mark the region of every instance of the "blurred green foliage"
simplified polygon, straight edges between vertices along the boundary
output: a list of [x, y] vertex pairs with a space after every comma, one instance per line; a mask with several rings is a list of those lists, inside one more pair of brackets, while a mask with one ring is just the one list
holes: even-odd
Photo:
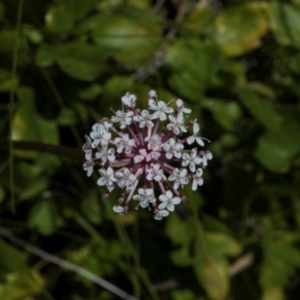
[[[0, 178], [1, 227], [7, 229], [35, 246], [104, 278], [139, 299], [159, 299], [190, 300], [261, 299], [268, 300], [299, 299], [300, 235], [300, 115], [299, 107], [300, 41], [300, 1], [184, 0], [101, 0], [43, 0], [11, 1], [2, 0], [0, 4], [0, 118], [1, 143]], [[118, 196], [114, 194], [104, 201], [100, 200], [103, 191], [96, 184], [97, 176], [88, 179], [82, 169], [82, 162], [62, 155], [45, 153], [39, 145], [48, 144], [72, 147], [75, 154], [81, 151], [84, 135], [89, 133], [95, 120], [112, 114], [111, 110], [120, 108], [120, 97], [127, 91], [137, 94], [140, 107], [146, 107], [147, 91], [155, 88], [160, 99], [183, 98], [201, 123], [202, 135], [212, 140], [208, 147], [215, 157], [205, 172], [204, 185], [197, 193], [186, 189], [188, 201], [166, 220], [155, 222], [150, 214], [132, 209], [124, 218], [114, 214], [111, 209]], [[118, 299], [81, 275], [63, 269], [13, 244], [3, 237], [0, 241], [0, 300], [63, 299], [70, 300], [93, 299]], [[15, 145], [13, 167], [14, 176], [13, 189], [9, 175], [10, 166], [7, 139], [10, 135], [14, 141], [36, 142], [34, 147], [25, 149]], [[16, 198], [15, 213], [11, 214], [12, 194]], [[17, 26], [18, 15], [22, 23]], [[16, 75], [13, 67], [16, 62]]]

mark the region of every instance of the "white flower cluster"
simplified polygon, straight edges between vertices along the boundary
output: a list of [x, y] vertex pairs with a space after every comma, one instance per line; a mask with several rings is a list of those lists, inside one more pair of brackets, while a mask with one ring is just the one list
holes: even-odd
[[[86, 138], [86, 142], [83, 147], [86, 160], [83, 167], [89, 177], [92, 173], [94, 166], [99, 166], [100, 177], [96, 183], [100, 186], [104, 186], [108, 189], [102, 198], [107, 198], [114, 188], [118, 186], [122, 191], [117, 205], [113, 209], [116, 213], [126, 214], [129, 208], [129, 204], [133, 200], [138, 202], [139, 207], [152, 209], [156, 220], [160, 220], [170, 214], [180, 202], [187, 199], [178, 191], [191, 181], [193, 191], [203, 184], [202, 174], [208, 160], [212, 159], [212, 155], [209, 151], [198, 150], [199, 146], [203, 147], [205, 139], [199, 136], [200, 127], [196, 119], [187, 121], [192, 109], [184, 107], [183, 100], [177, 99], [175, 109], [169, 106], [164, 101], [158, 100], [155, 91], [149, 91], [148, 110], [136, 109], [136, 96], [127, 92], [121, 99], [125, 110], [116, 111], [114, 116], [110, 119], [102, 119], [92, 127], [93, 131]], [[193, 135], [186, 137], [189, 127], [192, 127]], [[189, 145], [196, 145], [190, 150], [185, 147]]]

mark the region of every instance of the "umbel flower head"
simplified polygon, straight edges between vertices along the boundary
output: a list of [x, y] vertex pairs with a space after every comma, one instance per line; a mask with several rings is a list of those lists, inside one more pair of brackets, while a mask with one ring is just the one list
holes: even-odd
[[[100, 177], [96, 184], [106, 187], [107, 191], [103, 196], [104, 200], [117, 187], [121, 189], [120, 197], [117, 205], [113, 207], [114, 211], [120, 214], [126, 214], [132, 201], [139, 206], [153, 211], [155, 220], [160, 220], [174, 210], [176, 205], [188, 199], [178, 191], [190, 182], [194, 191], [203, 184], [202, 174], [208, 160], [212, 159], [212, 154], [199, 148], [204, 146], [204, 138], [199, 136], [200, 127], [196, 119], [191, 119], [187, 116], [191, 113], [191, 109], [185, 107], [181, 99], [176, 100], [176, 109], [171, 108], [168, 103], [157, 99], [156, 91], [149, 91], [148, 110], [141, 110], [136, 107], [136, 96], [127, 92], [121, 99], [124, 109], [115, 112], [111, 119], [104, 118], [97, 123], [93, 125], [91, 135], [86, 137], [86, 142], [83, 147], [87, 161], [82, 165], [88, 176], [91, 176], [94, 167], [99, 167]], [[190, 126], [193, 133], [190, 137], [187, 132]]]

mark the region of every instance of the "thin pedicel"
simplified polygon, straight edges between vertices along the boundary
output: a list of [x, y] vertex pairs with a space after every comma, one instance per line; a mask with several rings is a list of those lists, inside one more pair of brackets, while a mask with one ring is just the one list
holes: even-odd
[[[104, 118], [97, 123], [93, 125], [91, 135], [86, 137], [86, 142], [83, 146], [86, 160], [83, 167], [89, 177], [93, 172], [93, 168], [99, 166], [100, 177], [96, 183], [100, 186], [105, 186], [107, 190], [102, 199], [106, 199], [115, 188], [119, 187], [122, 191], [117, 205], [113, 207], [114, 211], [120, 214], [127, 214], [131, 200], [139, 202], [136, 207], [148, 208], [153, 211], [155, 220], [160, 220], [171, 212], [175, 210], [175, 206], [187, 199], [179, 190], [191, 181], [193, 191], [203, 184], [203, 170], [212, 156], [211, 152], [197, 149], [204, 146], [205, 138], [199, 136], [200, 126], [195, 119], [188, 120], [191, 109], [185, 107], [181, 99], [176, 100], [176, 110], [163, 101], [157, 99], [156, 91], [151, 90], [148, 95], [148, 110], [141, 110], [136, 107], [136, 96], [127, 92], [121, 99], [123, 106], [123, 110], [117, 110], [111, 119]], [[193, 136], [181, 137], [187, 133], [189, 127], [193, 128]], [[185, 150], [185, 146], [195, 144], [195, 148]]]

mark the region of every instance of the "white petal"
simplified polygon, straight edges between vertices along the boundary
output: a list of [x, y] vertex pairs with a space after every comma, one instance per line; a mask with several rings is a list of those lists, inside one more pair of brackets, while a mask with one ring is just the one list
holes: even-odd
[[203, 179], [201, 178], [197, 178], [197, 183], [199, 186], [203, 185]]
[[87, 172], [87, 176], [90, 177], [92, 175], [93, 171], [93, 166], [89, 166], [91, 167], [88, 167]]
[[124, 208], [121, 206], [114, 206], [113, 209], [115, 212], [120, 213], [124, 213]]
[[158, 206], [159, 209], [165, 209], [167, 207], [168, 203], [166, 202], [162, 202], [164, 203], [160, 203]]
[[169, 201], [168, 200], [168, 199], [166, 195], [165, 194], [161, 194], [159, 197], [159, 200], [163, 202]]
[[165, 114], [166, 113], [173, 113], [174, 112], [173, 108], [167, 107], [164, 109]]
[[167, 158], [170, 159], [174, 156], [173, 155], [171, 152], [167, 152], [166, 155]]
[[181, 198], [179, 197], [175, 197], [172, 199], [172, 203], [176, 205], [180, 203], [181, 203]]
[[194, 160], [195, 165], [196, 164], [200, 164], [202, 162], [202, 158], [198, 157], [197, 156]]
[[211, 152], [207, 152], [206, 155], [206, 156], [209, 160], [213, 158], [213, 156]]
[[188, 179], [186, 176], [184, 179], [183, 177], [180, 181], [181, 184], [187, 184], [189, 180]]
[[187, 172], [187, 170], [186, 169], [182, 169], [180, 172], [180, 176], [182, 177], [186, 176]]
[[169, 200], [170, 199], [173, 197], [173, 193], [169, 190], [167, 191], [166, 192], [166, 196]]
[[106, 181], [105, 178], [101, 177], [100, 177], [97, 182], [97, 183], [99, 186], [103, 186], [106, 185]]
[[177, 99], [176, 103], [177, 107], [179, 107], [183, 106], [183, 101], [181, 99]]
[[200, 137], [196, 137], [196, 139], [197, 143], [201, 146], [204, 146], [204, 142], [203, 141]]
[[203, 171], [200, 167], [199, 170], [198, 168], [196, 173], [197, 177], [201, 177], [203, 173]]
[[160, 213], [162, 217], [165, 217], [169, 215], [169, 212], [166, 210], [161, 210]]
[[198, 184], [197, 186], [197, 181], [198, 180], [194, 179], [192, 185], [192, 190], [195, 191], [197, 190]]
[[172, 203], [168, 203], [167, 208], [169, 211], [174, 211], [175, 207]]
[[161, 121], [165, 121], [167, 118], [166, 114], [165, 113], [161, 113], [159, 117], [159, 118]]
[[196, 168], [195, 163], [190, 163], [190, 167], [189, 165], [191, 171], [194, 173], [196, 170]]
[[108, 167], [107, 170], [107, 175], [111, 176], [114, 172], [112, 168], [110, 167]]
[[199, 124], [198, 123], [194, 123], [193, 128], [193, 133], [196, 134], [199, 132], [200, 128]]
[[193, 143], [194, 143], [195, 139], [195, 137], [193, 136], [191, 136], [187, 138], [187, 142], [189, 145]]

